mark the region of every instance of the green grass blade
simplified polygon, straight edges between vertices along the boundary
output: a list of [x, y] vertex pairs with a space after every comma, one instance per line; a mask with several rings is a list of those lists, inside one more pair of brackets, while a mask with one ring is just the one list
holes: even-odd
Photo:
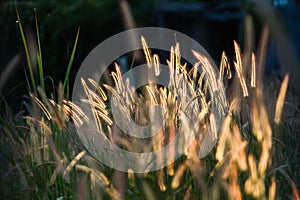
[[35, 20], [36, 30], [38, 46], [37, 59], [38, 63], [39, 75], [41, 87], [44, 92], [45, 92], [44, 79], [43, 67], [42, 60], [42, 54], [40, 40], [39, 30], [38, 26], [38, 22], [36, 12], [35, 10]]
[[21, 22], [18, 10], [16, 6], [15, 4], [17, 17], [18, 23], [18, 25], [20, 30], [21, 36], [25, 51], [27, 63], [29, 72], [32, 85], [33, 86], [34, 94], [37, 94], [36, 85], [34, 76], [33, 69], [30, 58], [29, 51], [26, 40], [25, 36]]
[[[70, 59], [68, 64], [67, 71], [66, 73], [64, 82], [63, 87], [63, 91], [64, 93], [67, 85], [67, 83], [69, 79], [69, 75], [71, 68], [71, 67], [73, 63], [76, 49], [78, 41], [79, 34], [80, 30], [80, 28], [78, 28], [78, 29], [74, 45]], [[67, 100], [69, 97], [69, 93], [67, 93], [66, 96]]]

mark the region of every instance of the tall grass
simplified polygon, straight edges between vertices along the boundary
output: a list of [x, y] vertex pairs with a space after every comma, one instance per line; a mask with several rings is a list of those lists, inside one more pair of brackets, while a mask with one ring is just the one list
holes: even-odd
[[[235, 60], [232, 67], [224, 53], [221, 58], [220, 73], [215, 72], [204, 56], [197, 52], [193, 51], [194, 56], [200, 61], [189, 70], [181, 60], [179, 44], [172, 46], [168, 64], [171, 72], [169, 88], [159, 87], [152, 84], [146, 85], [144, 95], [134, 93], [123, 78], [118, 63], [111, 73], [115, 87], [108, 85], [100, 85], [91, 79], [81, 81], [89, 98], [82, 100], [91, 106], [99, 133], [104, 133], [109, 140], [130, 151], [139, 152], [147, 147], [151, 151], [159, 149], [174, 138], [178, 129], [182, 127], [186, 133], [196, 133], [196, 138], [185, 154], [173, 163], [157, 171], [140, 174], [136, 174], [129, 170], [127, 173], [114, 170], [101, 164], [83, 145], [76, 132], [76, 128], [89, 121], [82, 109], [70, 101], [66, 91], [69, 73], [75, 54], [76, 45], [79, 38], [77, 34], [70, 62], [67, 68], [66, 78], [63, 84], [58, 84], [57, 98], [47, 97], [45, 89], [40, 40], [38, 39], [38, 52], [29, 52], [19, 16], [17, 13], [22, 40], [24, 44], [30, 80], [29, 94], [25, 103], [27, 110], [15, 115], [6, 104], [6, 113], [0, 116], [1, 133], [1, 199], [8, 199], [212, 199], [265, 199], [290, 198], [299, 199], [299, 182], [296, 182], [300, 172], [296, 161], [290, 161], [296, 154], [293, 140], [299, 139], [295, 132], [295, 122], [288, 112], [299, 112], [294, 103], [288, 85], [288, 74], [281, 83], [263, 82], [263, 53], [257, 55], [258, 59], [251, 52], [251, 64], [247, 65], [237, 42], [234, 42]], [[160, 104], [166, 116], [164, 127], [158, 135], [149, 141], [142, 141], [131, 137], [127, 137], [115, 126], [114, 119], [111, 115], [107, 93], [113, 94], [116, 106], [124, 117], [131, 118], [134, 112], [134, 120], [140, 124], [147, 124], [149, 120], [149, 107], [155, 104]], [[219, 89], [224, 90], [222, 82], [233, 78], [233, 84], [227, 86], [226, 92], [231, 98], [226, 98], [225, 91], [221, 91], [217, 99], [218, 111], [226, 114], [225, 119], [221, 121], [210, 111], [212, 102], [209, 90]], [[207, 156], [200, 159], [199, 154], [203, 137], [209, 130], [219, 137], [217, 144]], [[152, 55], [147, 46], [145, 39], [142, 39], [146, 59], [150, 70], [155, 74], [159, 73], [158, 55]], [[33, 69], [35, 64], [30, 56], [36, 53], [40, 84], [37, 84]], [[188, 123], [188, 116], [195, 116], [200, 120], [192, 126]], [[197, 67], [203, 68], [203, 74], [197, 74]], [[174, 154], [175, 149], [169, 153], [170, 160]], [[221, 122], [219, 131], [216, 124]], [[39, 34], [37, 27], [37, 39]], [[288, 106], [289, 110], [284, 109]]]

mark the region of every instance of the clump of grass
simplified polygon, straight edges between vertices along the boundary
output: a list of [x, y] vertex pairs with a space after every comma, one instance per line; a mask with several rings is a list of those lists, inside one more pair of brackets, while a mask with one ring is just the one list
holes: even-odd
[[[89, 199], [168, 199], [172, 198], [187, 199], [273, 199], [279, 197], [289, 197], [300, 198], [294, 176], [286, 167], [294, 167], [283, 158], [289, 150], [280, 132], [289, 132], [290, 137], [295, 135], [289, 121], [285, 119], [285, 98], [288, 94], [288, 74], [280, 85], [271, 90], [278, 90], [278, 95], [264, 101], [268, 91], [262, 84], [261, 54], [257, 60], [253, 52], [249, 70], [244, 63], [242, 53], [237, 42], [233, 42], [236, 56], [232, 68], [225, 54], [221, 55], [220, 74], [210, 65], [206, 57], [196, 51], [192, 52], [199, 61], [190, 70], [181, 61], [179, 43], [171, 47], [170, 58], [167, 62], [171, 73], [169, 87], [161, 87], [151, 84], [145, 85], [145, 93], [141, 94], [134, 92], [128, 81], [124, 79], [117, 63], [111, 74], [115, 87], [108, 85], [100, 85], [92, 79], [82, 81], [87, 97], [82, 101], [91, 107], [98, 134], [102, 133], [112, 142], [129, 151], [140, 152], [144, 150], [153, 151], [160, 149], [174, 138], [177, 131], [182, 128], [187, 138], [192, 134], [197, 135], [188, 150], [174, 162], [174, 154], [181, 149], [170, 149], [168, 159], [172, 163], [161, 169], [145, 173], [121, 172], [105, 166], [99, 162], [90, 149], [85, 147], [76, 133], [76, 128], [91, 121], [79, 106], [68, 100], [68, 95], [66, 91], [68, 76], [75, 52], [78, 33], [64, 83], [58, 86], [57, 98], [48, 98], [43, 85], [43, 75], [40, 45], [38, 41], [38, 58], [40, 85], [36, 85], [34, 75], [30, 72], [33, 64], [26, 46], [25, 35], [21, 32], [25, 48], [31, 83], [34, 89], [29, 91], [29, 96], [26, 102], [28, 114], [21, 113], [15, 116], [7, 105], [6, 114], [0, 117], [1, 129], [1, 159], [5, 162], [1, 166], [1, 194], [3, 199], [12, 198]], [[123, 126], [130, 130], [131, 126], [127, 122], [134, 118], [135, 122], [142, 125], [149, 123], [151, 113], [148, 108], [156, 104], [160, 105], [166, 119], [160, 132], [150, 140], [141, 140], [126, 136], [117, 128], [109, 106], [108, 92], [112, 95], [111, 102], [123, 117]], [[144, 38], [142, 38], [145, 57], [151, 73], [157, 76], [160, 72], [158, 55], [152, 55]], [[208, 133], [212, 133], [212, 141], [218, 140], [217, 144], [208, 155], [202, 158], [200, 152], [204, 145], [203, 140]], [[231, 91], [231, 99], [226, 98], [223, 83], [224, 79], [235, 79], [234, 84], [228, 86]], [[202, 68], [203, 74], [197, 74], [198, 66]], [[190, 124], [189, 119], [198, 119], [195, 124]], [[212, 112], [212, 105], [217, 107], [217, 113]], [[87, 130], [85, 134], [95, 134]], [[289, 180], [287, 184], [282, 179]], [[279, 152], [284, 149], [285, 153]]]

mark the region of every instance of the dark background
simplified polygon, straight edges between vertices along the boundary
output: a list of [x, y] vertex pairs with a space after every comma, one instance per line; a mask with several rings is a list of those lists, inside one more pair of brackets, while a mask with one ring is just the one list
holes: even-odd
[[[118, 0], [67, 0], [63, 1], [53, 0], [37, 0], [35, 1], [17, 1], [16, 5], [20, 14], [21, 20], [28, 42], [36, 41], [35, 12], [38, 19], [44, 69], [44, 75], [52, 78], [56, 87], [59, 81], [63, 81], [75, 39], [78, 27], [80, 27], [80, 34], [74, 62], [70, 76], [70, 81], [74, 80], [77, 70], [84, 59], [92, 49], [105, 39], [126, 29], [122, 17]], [[242, 0], [238, 1], [164, 1], [160, 0], [148, 1], [129, 0], [129, 4], [137, 27], [150, 26], [159, 26], [174, 29], [190, 36], [198, 41], [208, 52], [218, 65], [222, 51], [226, 51], [232, 62], [234, 58], [233, 51], [233, 40], [237, 40], [243, 49], [244, 39], [244, 17], [248, 14], [253, 15], [255, 28], [254, 37], [258, 44], [262, 24], [271, 23], [274, 19], [263, 16], [255, 9], [255, 1]], [[1, 85], [1, 92], [14, 108], [18, 108], [23, 99], [22, 95], [27, 93], [25, 76], [26, 70], [26, 61], [16, 14], [14, 1], [1, 1], [0, 6], [0, 72], [4, 70], [16, 55], [20, 56], [19, 62]], [[276, 30], [271, 28], [271, 41], [269, 47], [266, 70], [266, 74], [271, 74], [275, 70], [282, 69], [283, 64], [297, 66], [294, 72], [298, 72], [300, 68], [297, 64], [300, 57], [300, 7], [298, 1], [286, 0], [282, 1], [274, 0], [272, 4], [277, 17], [281, 20], [278, 24], [283, 34], [272, 34]], [[279, 58], [280, 51], [293, 52], [292, 59]], [[52, 79], [46, 79], [46, 85], [49, 91], [53, 91]], [[276, 45], [283, 35], [285, 43]], [[254, 52], [258, 46], [254, 45]], [[291, 70], [287, 66], [287, 71]]]

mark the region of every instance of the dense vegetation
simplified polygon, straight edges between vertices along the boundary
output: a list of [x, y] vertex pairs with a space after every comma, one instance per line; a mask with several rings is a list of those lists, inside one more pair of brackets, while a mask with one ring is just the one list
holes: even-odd
[[[89, 80], [84, 80], [89, 84], [86, 88], [86, 93], [94, 98], [84, 100], [99, 114], [99, 126], [105, 135], [111, 140], [110, 136], [114, 130], [114, 120], [105, 94], [93, 92], [95, 88], [116, 95], [120, 100], [129, 99], [132, 114], [137, 108], [141, 114], [134, 119], [138, 122], [147, 122], [148, 106], [155, 102], [160, 104], [168, 117], [164, 129], [154, 142], [154, 149], [172, 139], [173, 132], [181, 127], [198, 135], [186, 153], [175, 162], [162, 169], [152, 172], [141, 174], [119, 172], [104, 165], [92, 155], [77, 135], [76, 128], [89, 120], [78, 105], [74, 105], [70, 98], [70, 70], [83, 45], [79, 39], [89, 33], [87, 24], [82, 24], [76, 35], [77, 25], [68, 22], [66, 28], [71, 35], [67, 38], [60, 38], [56, 27], [65, 26], [64, 21], [55, 19], [55, 12], [63, 12], [70, 8], [82, 13], [78, 13], [79, 21], [83, 16], [91, 19], [96, 24], [103, 19], [89, 16], [85, 7], [91, 6], [109, 14], [114, 7], [114, 3], [90, 1], [78, 1], [72, 8], [62, 3], [56, 7], [53, 1], [46, 1], [54, 5], [52, 10], [42, 4], [36, 4], [38, 18], [33, 17], [35, 32], [24, 32], [23, 20], [18, 15], [15, 34], [19, 35], [24, 48], [26, 82], [24, 86], [27, 91], [18, 112], [13, 111], [9, 102], [2, 98], [3, 111], [0, 117], [0, 183], [0, 199], [184, 199], [295, 199], [299, 198], [300, 171], [299, 164], [299, 102], [289, 82], [289, 74], [282, 74], [282, 80], [275, 75], [267, 79], [263, 76], [264, 51], [268, 35], [267, 29], [262, 30], [260, 44], [261, 49], [257, 52], [244, 52], [235, 41], [232, 48], [235, 53], [232, 63], [223, 53], [218, 71], [203, 61], [206, 57], [197, 52], [192, 52], [199, 61], [199, 67], [210, 69], [213, 76], [206, 73], [200, 74], [195, 73], [195, 68], [186, 68], [179, 55], [179, 44], [174, 44], [170, 53], [169, 66], [174, 72], [174, 84], [178, 86], [168, 90], [148, 84], [145, 88], [145, 93], [129, 98], [125, 91], [130, 89], [123, 85], [122, 74], [117, 64], [112, 74], [115, 88], [104, 85], [98, 85]], [[209, 89], [214, 83], [226, 93], [219, 93], [224, 114], [220, 130], [210, 130], [214, 125], [210, 105], [216, 100], [210, 99]], [[64, 63], [60, 63], [64, 68], [65, 75], [58, 79], [46, 76], [47, 72], [46, 66], [51, 66], [51, 61], [45, 62], [48, 55], [54, 61], [66, 51], [69, 59]], [[217, 131], [219, 136], [218, 143], [206, 157], [200, 159], [198, 153], [202, 138], [208, 131]], [[123, 148], [135, 151], [143, 144], [130, 138], [120, 137], [119, 141]], [[184, 107], [186, 112], [199, 117], [199, 122], [191, 127], [186, 118], [182, 118]], [[187, 94], [195, 94], [190, 102], [180, 102]], [[154, 55], [147, 51], [148, 47], [144, 45], [144, 56], [151, 59]], [[69, 43], [68, 50], [62, 48], [59, 52], [61, 43]], [[52, 43], [56, 43], [52, 48], [45, 48], [42, 44]], [[50, 37], [46, 31], [41, 29], [49, 29]], [[122, 103], [117, 102], [122, 111]]]

